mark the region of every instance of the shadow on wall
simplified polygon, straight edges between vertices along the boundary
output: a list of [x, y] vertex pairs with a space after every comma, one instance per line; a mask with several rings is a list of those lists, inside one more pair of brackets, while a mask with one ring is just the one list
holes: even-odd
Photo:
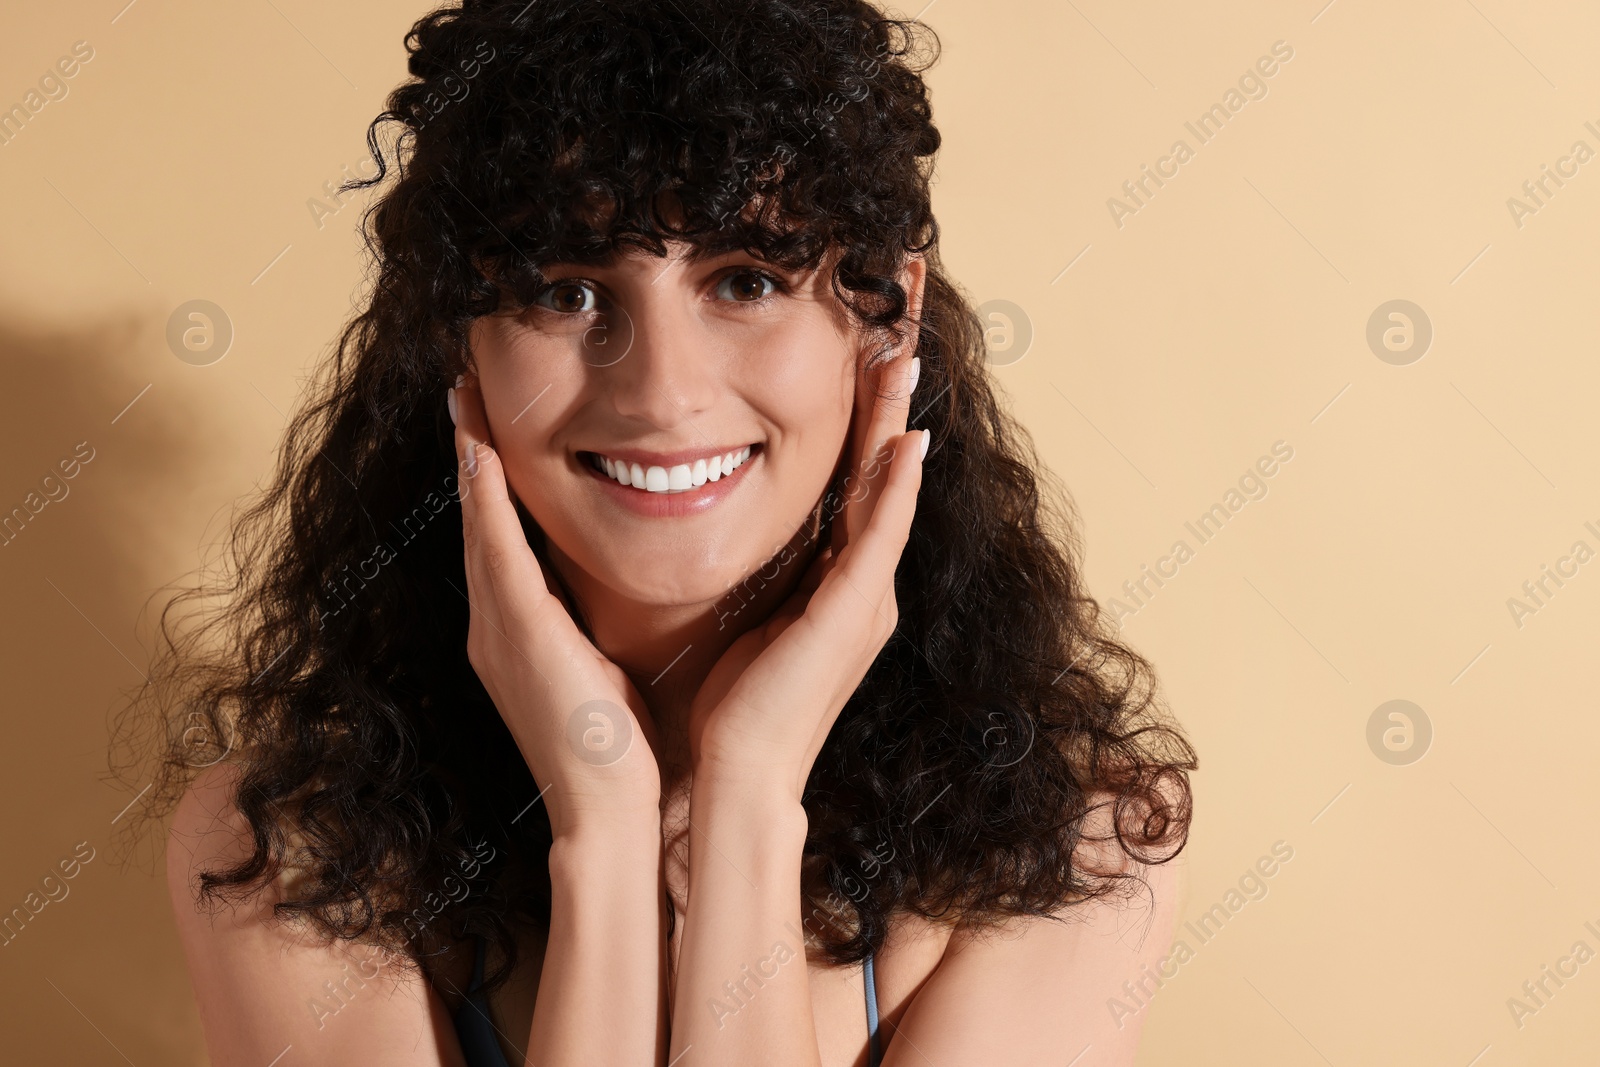
[[5, 1061], [96, 1064], [203, 1063], [190, 993], [167, 904], [158, 839], [145, 842], [143, 862], [118, 865], [114, 821], [132, 796], [108, 782], [107, 749], [111, 717], [142, 680], [152, 651], [137, 638], [152, 593], [195, 563], [168, 563], [171, 525], [216, 440], [226, 436], [214, 404], [199, 400], [197, 369], [174, 360], [155, 316], [109, 315], [102, 321], [53, 326], [0, 310], [0, 360], [9, 410], [0, 431], [0, 598], [5, 607], [0, 656], [6, 735], [0, 754], [5, 819], [0, 819], [0, 993], [8, 1017], [30, 1022], [5, 1028]]

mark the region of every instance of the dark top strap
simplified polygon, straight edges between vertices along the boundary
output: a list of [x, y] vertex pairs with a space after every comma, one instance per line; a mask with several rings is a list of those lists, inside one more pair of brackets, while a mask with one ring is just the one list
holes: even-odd
[[867, 1019], [869, 1035], [868, 1050], [868, 1067], [877, 1067], [881, 1060], [881, 1049], [879, 1033], [879, 1015], [872, 954], [868, 954], [864, 964], [864, 977]]
[[486, 956], [486, 940], [480, 935], [475, 935], [475, 951], [473, 971], [467, 993], [472, 994], [477, 993], [481, 987], [485, 970]]
[[465, 1001], [454, 1014], [453, 1021], [468, 1067], [510, 1067], [496, 1039], [495, 1029], [488, 1014], [489, 1008], [487, 997], [481, 990], [485, 968], [486, 942], [480, 934], [476, 939], [473, 973]]
[[[495, 1036], [494, 1028], [488, 1014], [487, 997], [480, 992], [485, 969], [486, 943], [480, 934], [476, 939], [473, 973], [466, 1000], [455, 1013], [453, 1020], [468, 1067], [509, 1067]], [[864, 962], [864, 976], [866, 1013], [869, 1036], [868, 1047], [868, 1067], [879, 1067], [882, 1055], [879, 1028], [879, 1012], [872, 954]]]

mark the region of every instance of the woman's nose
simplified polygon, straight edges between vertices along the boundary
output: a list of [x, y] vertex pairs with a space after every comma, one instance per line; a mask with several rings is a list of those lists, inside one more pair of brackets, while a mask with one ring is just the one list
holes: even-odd
[[[692, 310], [663, 293], [651, 293], [618, 308], [620, 321], [611, 326], [609, 336], [591, 349], [604, 353], [607, 346], [616, 346], [602, 358], [610, 363], [595, 372], [601, 376], [613, 407], [620, 415], [655, 428], [670, 429], [709, 410], [717, 392], [716, 341]], [[619, 358], [615, 350], [624, 341], [627, 347]]]

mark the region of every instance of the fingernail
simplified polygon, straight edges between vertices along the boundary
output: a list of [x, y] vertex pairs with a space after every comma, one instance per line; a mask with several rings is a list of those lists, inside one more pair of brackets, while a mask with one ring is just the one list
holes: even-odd
[[467, 456], [465, 462], [466, 473], [470, 477], [475, 476], [478, 470], [478, 451], [479, 445], [476, 443], [471, 443], [467, 451]]
[[467, 377], [463, 374], [457, 377], [454, 383], [454, 388], [461, 388], [465, 383]]
[[920, 357], [914, 357], [912, 361], [908, 391], [908, 395], [915, 391], [920, 375]]
[[931, 438], [931, 431], [924, 428], [921, 450], [921, 458], [925, 459]]
[[450, 417], [453, 425], [458, 425], [456, 388], [447, 389], [447, 405]]

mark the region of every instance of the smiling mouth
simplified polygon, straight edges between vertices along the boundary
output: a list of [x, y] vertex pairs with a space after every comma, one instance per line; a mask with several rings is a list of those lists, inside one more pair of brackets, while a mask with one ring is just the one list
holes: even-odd
[[693, 462], [668, 467], [627, 462], [593, 452], [578, 452], [580, 460], [620, 485], [651, 493], [670, 494], [689, 492], [730, 476], [761, 451], [760, 442], [724, 454], [707, 456]]

